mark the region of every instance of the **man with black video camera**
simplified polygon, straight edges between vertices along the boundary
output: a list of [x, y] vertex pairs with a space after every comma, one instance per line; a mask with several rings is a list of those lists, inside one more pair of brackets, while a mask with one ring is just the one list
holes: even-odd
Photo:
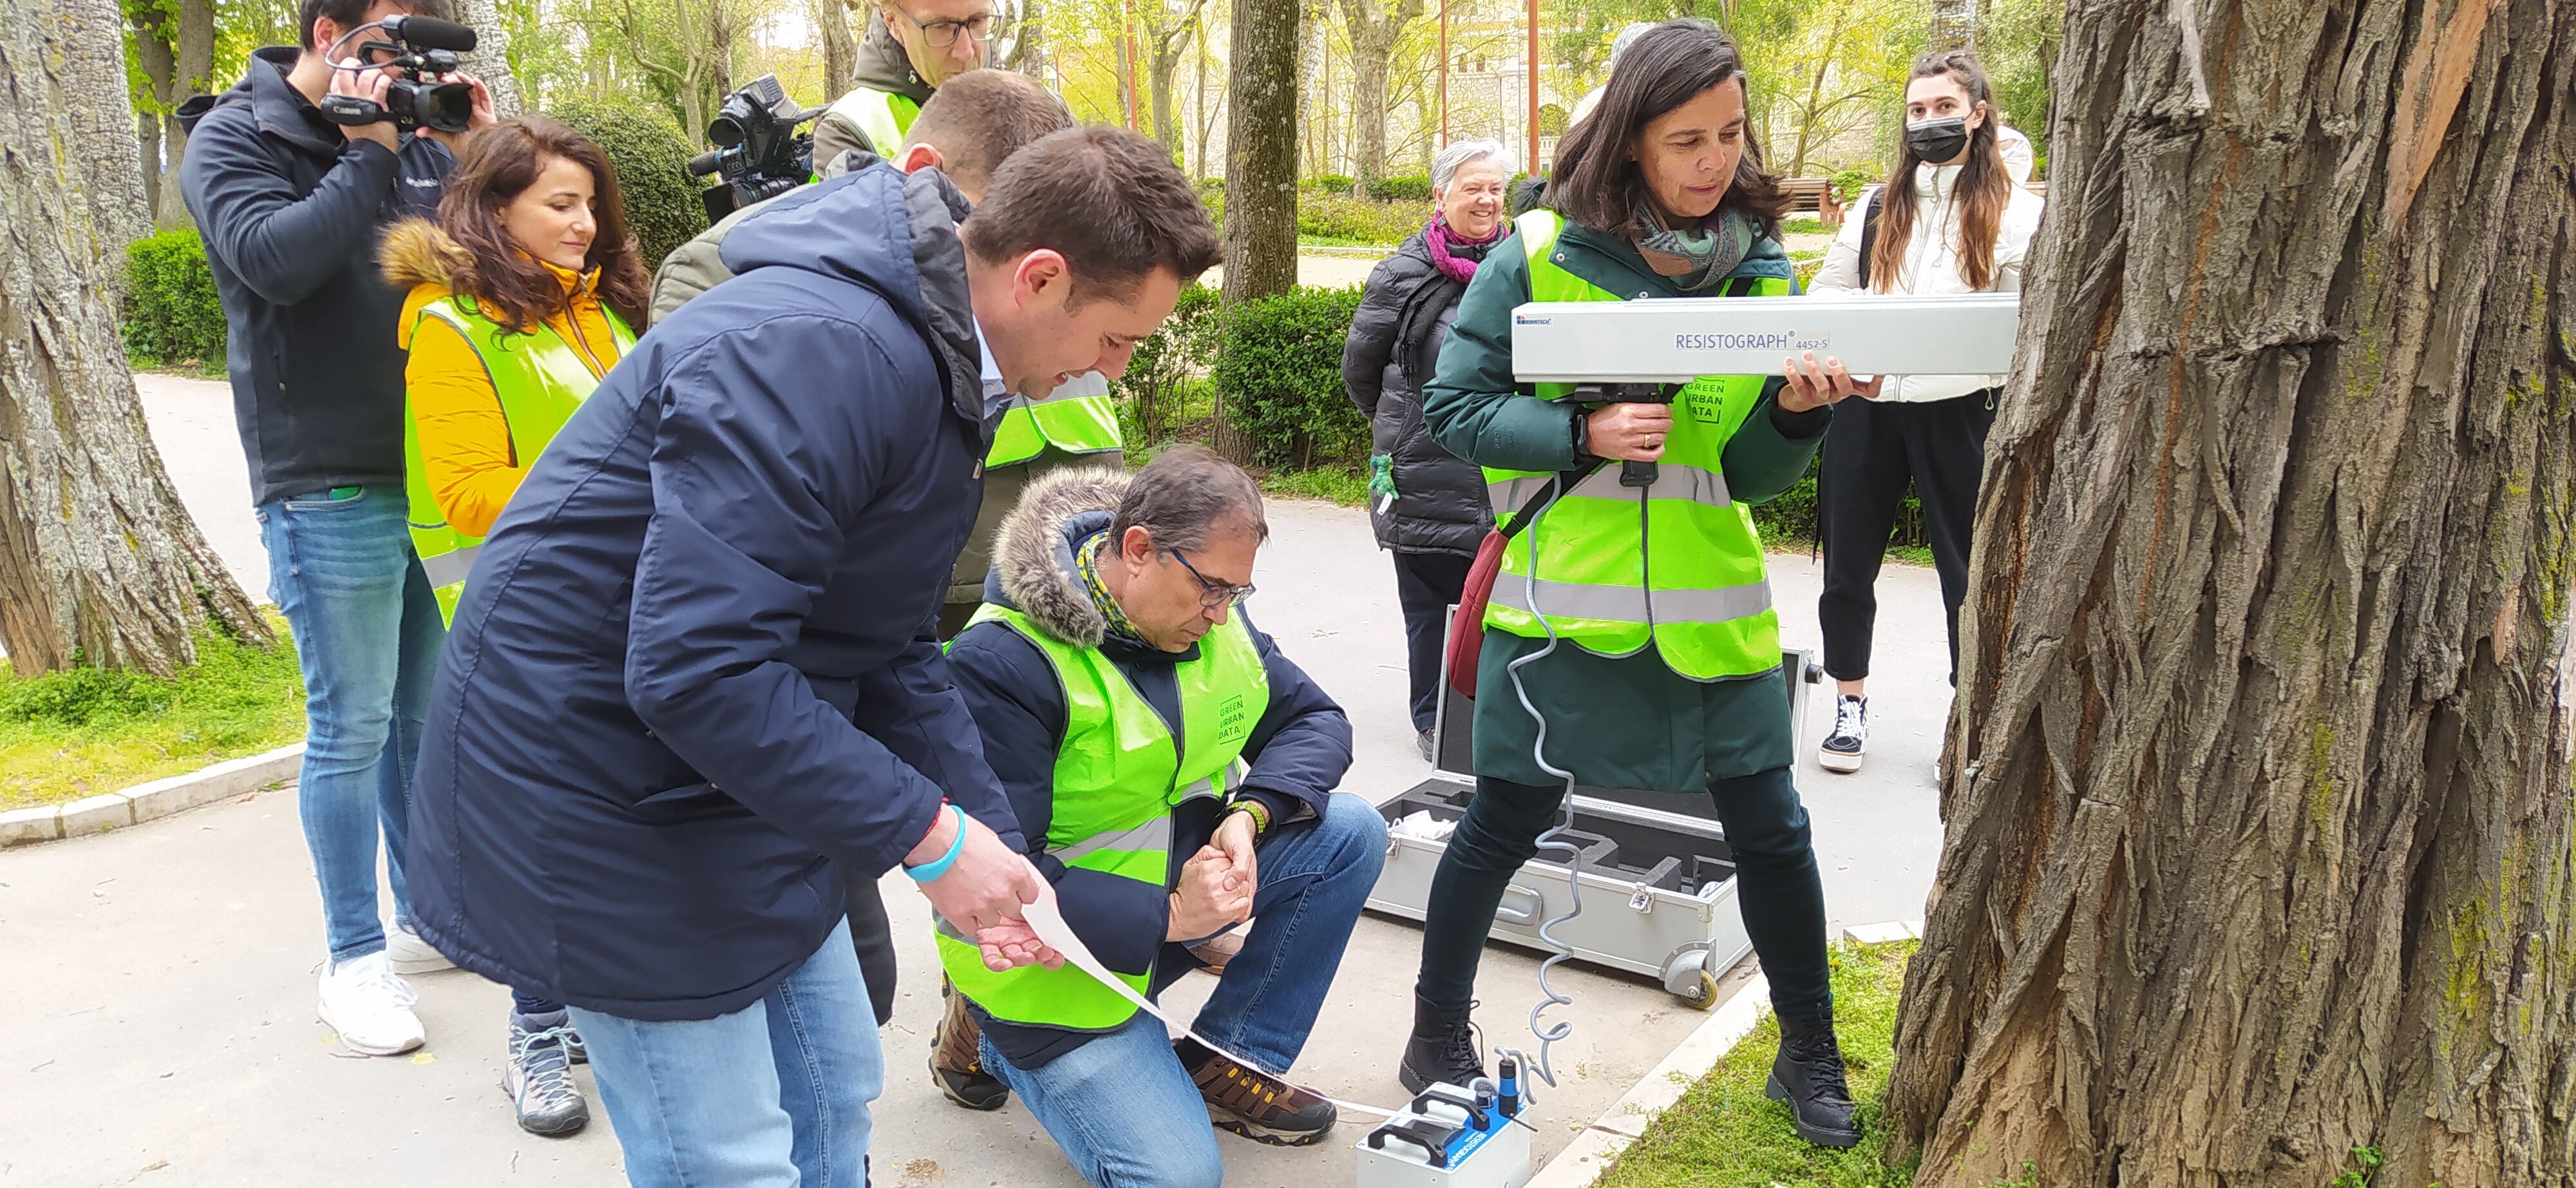
[[[229, 331], [227, 362], [257, 516], [270, 563], [269, 593], [289, 621], [302, 666], [310, 724], [298, 784], [299, 811], [320, 888], [330, 957], [320, 980], [320, 1015], [352, 1050], [375, 1055], [407, 1052], [425, 1041], [403, 973], [443, 968], [449, 963], [410, 929], [403, 868], [410, 786], [429, 684], [445, 631], [407, 532], [403, 458], [404, 354], [395, 341], [403, 294], [378, 276], [374, 247], [384, 226], [406, 215], [434, 215], [460, 133], [494, 122], [490, 100], [479, 80], [437, 70], [450, 56], [418, 51], [471, 48], [472, 31], [445, 22], [445, 0], [302, 0], [299, 46], [257, 49], [243, 80], [221, 96], [192, 100], [180, 114], [191, 135], [179, 182], [202, 237]], [[391, 933], [378, 918], [375, 864], [381, 829], [396, 903]]]

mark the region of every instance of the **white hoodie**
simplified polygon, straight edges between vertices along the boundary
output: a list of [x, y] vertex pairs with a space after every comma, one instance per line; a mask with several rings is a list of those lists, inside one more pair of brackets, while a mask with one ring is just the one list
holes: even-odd
[[[1963, 167], [1921, 165], [1916, 176], [1918, 212], [1900, 273], [1887, 293], [1926, 296], [1975, 293], [1961, 273], [1957, 251], [1957, 206], [1953, 194]], [[2040, 221], [2044, 199], [2020, 185], [2014, 185], [1996, 237], [1994, 277], [1986, 292], [2018, 292], [2023, 261]], [[1808, 287], [1808, 293], [1847, 296], [1871, 295], [1860, 286], [1860, 246], [1867, 209], [1881, 198], [1884, 189], [1873, 188], [1847, 220]], [[1878, 399], [1883, 402], [1921, 402], [1952, 398], [2003, 383], [2005, 376], [1954, 376], [1890, 375]]]

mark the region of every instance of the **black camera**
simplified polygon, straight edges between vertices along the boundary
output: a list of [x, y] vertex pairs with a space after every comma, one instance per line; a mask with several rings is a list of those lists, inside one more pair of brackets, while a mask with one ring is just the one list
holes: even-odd
[[718, 147], [687, 162], [687, 170], [694, 176], [717, 175], [719, 182], [702, 192], [702, 201], [711, 221], [804, 184], [812, 178], [812, 135], [798, 132], [797, 126], [822, 114], [821, 109], [803, 110], [788, 99], [774, 74], [762, 76], [724, 98], [707, 128], [708, 140]]
[[[371, 27], [381, 30], [388, 39], [369, 39], [360, 45], [360, 59], [392, 73], [383, 104], [347, 95], [327, 95], [320, 106], [325, 117], [337, 124], [354, 126], [389, 121], [405, 132], [421, 126], [458, 134], [468, 129], [472, 114], [472, 87], [462, 82], [423, 82], [423, 75], [445, 75], [458, 69], [457, 53], [472, 51], [479, 37], [470, 27], [427, 17], [396, 15], [352, 31], [330, 50], [335, 62], [342, 46]], [[375, 63], [371, 56], [379, 52], [395, 55], [389, 60]]]

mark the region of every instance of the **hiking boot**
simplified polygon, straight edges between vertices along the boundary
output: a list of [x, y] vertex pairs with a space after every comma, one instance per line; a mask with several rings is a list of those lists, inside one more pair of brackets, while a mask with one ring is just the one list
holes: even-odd
[[1462, 1086], [1485, 1074], [1478, 1035], [1471, 1020], [1473, 1002], [1459, 1008], [1443, 1008], [1416, 995], [1414, 1024], [1400, 1065], [1399, 1078], [1406, 1091], [1418, 1094], [1437, 1082]]
[[589, 1119], [588, 1105], [572, 1075], [569, 1042], [572, 1034], [565, 1011], [559, 1010], [541, 1015], [512, 1014], [509, 1023], [510, 1052], [501, 1085], [512, 1098], [518, 1125], [529, 1133], [548, 1137], [570, 1135], [583, 1129]]
[[1821, 744], [1818, 755], [1819, 765], [1826, 770], [1841, 773], [1853, 773], [1861, 769], [1867, 741], [1867, 698], [1843, 694], [1836, 701], [1834, 727]]
[[1830, 1012], [1810, 1018], [1780, 1017], [1782, 1043], [1765, 1088], [1766, 1097], [1790, 1105], [1797, 1135], [1809, 1143], [1830, 1148], [1851, 1148], [1860, 1140]]
[[1302, 1146], [1314, 1144], [1327, 1136], [1336, 1122], [1336, 1108], [1322, 1096], [1259, 1070], [1243, 1066], [1186, 1037], [1174, 1043], [1174, 1052], [1201, 1092], [1213, 1126], [1271, 1146]]
[[989, 1111], [1001, 1108], [1010, 1097], [1007, 1085], [980, 1067], [980, 1032], [963, 997], [943, 980], [944, 1013], [940, 1024], [935, 1028], [929, 1066], [937, 1089], [952, 1103], [971, 1110]]

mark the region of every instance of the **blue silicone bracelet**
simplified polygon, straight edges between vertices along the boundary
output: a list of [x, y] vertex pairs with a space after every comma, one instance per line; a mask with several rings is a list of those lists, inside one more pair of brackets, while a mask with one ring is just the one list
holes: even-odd
[[945, 807], [956, 817], [957, 832], [950, 848], [942, 857], [933, 862], [917, 867], [908, 867], [905, 872], [914, 882], [925, 883], [934, 881], [945, 874], [951, 868], [962, 853], [967, 833], [966, 821], [962, 809], [952, 804]]

